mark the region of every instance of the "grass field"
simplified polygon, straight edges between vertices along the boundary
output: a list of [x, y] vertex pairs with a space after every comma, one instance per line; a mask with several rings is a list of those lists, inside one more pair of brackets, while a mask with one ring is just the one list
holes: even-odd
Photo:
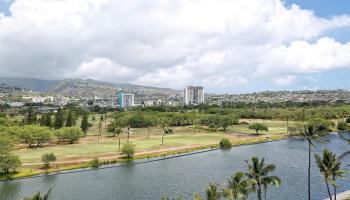
[[[256, 120], [250, 119], [241, 119], [240, 122], [244, 122], [243, 121], [250, 123], [248, 124], [257, 123], [261, 123], [266, 125], [267, 126], [268, 126], [269, 131], [267, 132], [261, 132], [261, 134], [274, 134], [283, 133], [287, 134], [287, 123], [286, 121], [270, 120], [254, 119]], [[229, 131], [247, 134], [254, 134], [256, 133], [255, 130], [250, 130], [248, 127], [248, 125], [235, 125], [233, 126], [228, 128]], [[289, 126], [296, 123], [297, 122], [291, 121], [288, 122], [288, 126]]]
[[[160, 128], [150, 128], [150, 137], [148, 140], [148, 128], [143, 128], [133, 129], [134, 134], [130, 135], [130, 142], [134, 144], [138, 153], [143, 152], [168, 151], [172, 150], [212, 145], [217, 144], [223, 138], [227, 138], [234, 143], [239, 144], [253, 140], [274, 136], [281, 136], [285, 135], [286, 131], [282, 121], [274, 121], [272, 122], [266, 122], [269, 127], [269, 131], [259, 136], [255, 136], [255, 132], [248, 129], [248, 125], [236, 125], [228, 128], [226, 132], [220, 131], [216, 131], [212, 132], [204, 128], [195, 130], [189, 127], [174, 127], [174, 134], [165, 136], [164, 141], [164, 145], [161, 145], [162, 131]], [[82, 138], [77, 144], [68, 145], [51, 145], [39, 148], [22, 148], [14, 151], [14, 154], [18, 155], [23, 163], [36, 163], [41, 162], [41, 156], [45, 153], [53, 152], [57, 157], [59, 162], [66, 161], [71, 161], [85, 159], [92, 159], [96, 157], [114, 157], [119, 155], [118, 148], [118, 137], [108, 137], [106, 134], [106, 127], [103, 127], [103, 135], [98, 142], [97, 135], [97, 130], [91, 131], [86, 138]], [[126, 143], [127, 137], [125, 131], [124, 132], [121, 139], [121, 144]]]

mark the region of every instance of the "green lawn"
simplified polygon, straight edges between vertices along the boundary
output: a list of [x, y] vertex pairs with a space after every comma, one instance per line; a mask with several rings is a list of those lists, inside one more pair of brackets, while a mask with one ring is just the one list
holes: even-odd
[[[272, 134], [287, 133], [287, 122], [285, 121], [275, 121], [258, 119], [254, 120], [250, 119], [241, 119], [240, 122], [244, 121], [250, 123], [248, 124], [257, 123], [261, 123], [266, 125], [267, 126], [268, 126], [269, 131], [267, 132], [260, 132], [263, 134]], [[254, 134], [256, 133], [255, 130], [251, 130], [247, 127], [250, 125], [235, 125], [233, 126], [228, 128], [229, 131], [243, 133], [250, 134]], [[289, 126], [296, 123], [297, 122], [289, 121], [288, 123], [288, 127]]]
[[[57, 145], [31, 149], [27, 148], [14, 151], [15, 154], [19, 156], [23, 163], [27, 163], [40, 162], [41, 156], [45, 153], [53, 152], [58, 157], [58, 161], [61, 160], [67, 160], [77, 158], [81, 159], [84, 158], [90, 158], [98, 155], [105, 154], [113, 154], [117, 155], [118, 145], [118, 138], [109, 138], [102, 140], [98, 143], [96, 138], [96, 141], [82, 142], [78, 144], [68, 145]], [[164, 139], [164, 146], [161, 145], [161, 135], [152, 135], [148, 140], [146, 136], [142, 137], [131, 137], [130, 142], [136, 145], [136, 151], [149, 150], [155, 150], [164, 148], [175, 147], [184, 147], [194, 145], [204, 145], [215, 144], [219, 142], [223, 137], [230, 137], [229, 135], [221, 132], [212, 132], [214, 133], [181, 134], [167, 135]], [[121, 144], [126, 143], [126, 138], [125, 135], [121, 140]]]
[[[162, 149], [183, 148], [197, 146], [203, 146], [217, 144], [223, 137], [228, 138], [232, 141], [237, 141], [237, 144], [241, 144], [243, 140], [250, 140], [249, 135], [245, 138], [238, 138], [238, 134], [232, 134], [232, 132], [251, 134], [255, 135], [255, 130], [248, 130], [248, 125], [234, 125], [236, 126], [229, 127], [225, 133], [221, 130], [214, 132], [212, 132], [206, 129], [194, 130], [189, 127], [173, 127], [174, 133], [176, 134], [165, 136], [164, 145], [161, 145], [162, 131], [159, 127], [152, 127], [150, 130], [150, 139], [147, 138], [148, 132], [148, 128], [141, 128], [133, 129], [134, 133], [131, 135], [130, 142], [136, 145], [136, 152], [149, 151]], [[68, 145], [55, 145], [38, 148], [25, 148], [14, 151], [15, 154], [19, 156], [23, 163], [33, 163], [40, 162], [41, 156], [45, 153], [53, 152], [57, 157], [59, 161], [82, 159], [89, 159], [103, 155], [106, 156], [114, 156], [118, 155], [118, 138], [105, 137], [106, 135], [106, 128], [103, 123], [102, 133], [104, 136], [100, 138], [100, 142], [97, 141], [97, 133], [98, 131], [97, 124], [96, 122], [94, 130], [90, 129], [87, 138], [83, 138], [78, 144]], [[285, 122], [281, 121], [266, 121], [267, 125], [269, 128], [269, 132], [263, 132], [263, 134], [267, 134], [270, 136], [278, 136], [286, 132]], [[121, 141], [122, 144], [126, 142], [126, 130], [125, 128]], [[254, 122], [251, 120], [240, 120], [252, 123]], [[261, 120], [255, 120], [257, 122], [266, 123]]]

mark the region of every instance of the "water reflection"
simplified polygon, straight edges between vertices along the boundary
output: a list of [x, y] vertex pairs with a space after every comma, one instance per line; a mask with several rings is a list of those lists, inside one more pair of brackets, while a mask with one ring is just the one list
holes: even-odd
[[0, 184], [0, 198], [1, 200], [14, 199], [20, 199], [20, 195], [21, 187], [22, 184], [20, 182], [16, 182], [6, 181], [4, 183]]
[[[45, 194], [49, 188], [53, 188], [53, 200], [71, 200], [73, 196], [75, 200], [106, 200], [115, 199], [122, 200], [139, 199], [161, 199], [162, 195], [174, 197], [181, 196], [187, 199], [192, 199], [194, 191], [204, 195], [204, 189], [211, 180], [223, 184], [236, 170], [246, 170], [246, 165], [244, 161], [254, 156], [265, 157], [267, 163], [274, 163], [277, 168], [275, 174], [281, 178], [283, 182], [281, 188], [271, 187], [268, 192], [269, 200], [301, 200], [307, 198], [307, 143], [302, 140], [286, 140], [277, 142], [236, 147], [228, 151], [214, 151], [171, 159], [134, 165], [128, 165], [114, 168], [93, 170], [86, 172], [46, 176], [0, 183], [1, 200], [17, 200], [39, 191]], [[314, 161], [312, 161], [312, 199], [324, 199], [327, 195], [324, 182]], [[350, 149], [350, 145], [341, 140], [335, 135], [331, 135], [327, 138], [331, 141], [325, 144], [317, 144], [313, 151], [320, 153], [325, 147], [339, 154]], [[350, 181], [339, 181], [339, 192], [350, 189]], [[251, 195], [250, 199], [254, 199], [256, 195]]]

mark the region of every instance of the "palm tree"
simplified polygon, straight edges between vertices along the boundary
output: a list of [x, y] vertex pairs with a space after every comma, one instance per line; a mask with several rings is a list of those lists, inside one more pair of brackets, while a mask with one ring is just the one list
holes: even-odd
[[127, 126], [127, 143], [129, 143], [130, 135], [131, 131], [130, 124]]
[[164, 143], [164, 136], [168, 134], [173, 134], [173, 129], [165, 127], [166, 128], [163, 128], [162, 142], [161, 145], [165, 144]]
[[102, 136], [102, 120], [100, 120], [98, 124], [98, 130], [99, 128], [98, 133], [98, 143], [99, 141], [100, 136]]
[[118, 151], [120, 151], [120, 147], [121, 143], [120, 138], [122, 131], [123, 130], [119, 127], [117, 127], [114, 129], [114, 133], [118, 136]]
[[94, 127], [96, 119], [94, 115], [93, 115], [91, 120], [92, 122], [92, 126], [94, 132]]
[[275, 171], [275, 165], [271, 164], [267, 165], [265, 165], [264, 158], [262, 158], [260, 162], [257, 157], [253, 157], [250, 161], [246, 161], [248, 165], [248, 172], [246, 173], [245, 174], [249, 181], [251, 185], [252, 190], [257, 192], [257, 198], [258, 200], [262, 200], [262, 190], [264, 190], [264, 195], [266, 200], [266, 196], [267, 188], [268, 185], [274, 185], [278, 187], [281, 185], [281, 181], [279, 177], [275, 176], [269, 176], [269, 174]]
[[336, 200], [336, 186], [337, 188], [336, 179], [339, 178], [344, 178], [344, 176], [345, 170], [341, 169], [341, 162], [339, 157], [335, 154], [327, 149], [326, 148], [323, 152], [322, 158], [320, 155], [316, 154], [315, 157], [316, 162], [319, 169], [325, 180], [327, 190], [330, 200], [333, 200], [332, 197], [330, 190], [329, 184], [333, 185], [334, 199], [335, 200]]
[[312, 123], [307, 123], [309, 124], [304, 125], [304, 132], [301, 133], [301, 136], [305, 139], [307, 140], [308, 144], [308, 200], [311, 200], [311, 149], [313, 145], [314, 147], [314, 141], [321, 141], [321, 136], [323, 136], [319, 130], [318, 132], [318, 125], [316, 125]]
[[209, 183], [208, 187], [206, 189], [206, 194], [207, 200], [219, 200], [221, 196], [220, 192], [218, 190], [218, 185], [215, 183]]
[[[348, 130], [338, 130], [338, 135], [339, 133], [340, 138], [347, 142], [349, 145], [350, 143], [350, 134]], [[348, 156], [350, 155], [350, 151], [345, 151], [347, 152], [342, 153], [339, 158], [342, 159], [343, 159]]]
[[40, 192], [38, 192], [32, 197], [27, 197], [23, 199], [25, 200], [49, 200], [51, 192], [51, 187], [46, 194], [42, 197]]
[[223, 194], [225, 198], [233, 200], [240, 199], [244, 199], [242, 200], [248, 199], [248, 196], [250, 192], [249, 183], [247, 180], [244, 180], [245, 176], [245, 173], [238, 171], [228, 180], [228, 187], [224, 190]]

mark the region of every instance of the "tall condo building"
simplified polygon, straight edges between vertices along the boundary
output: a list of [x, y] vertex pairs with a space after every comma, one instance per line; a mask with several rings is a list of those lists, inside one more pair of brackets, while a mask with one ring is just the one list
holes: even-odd
[[196, 105], [203, 104], [204, 102], [204, 91], [203, 86], [188, 86], [184, 89], [183, 94], [183, 100], [185, 105]]
[[122, 92], [118, 93], [119, 99], [119, 103], [120, 109], [126, 109], [130, 107], [133, 107], [135, 105], [134, 102], [134, 94], [129, 94], [121, 93]]

